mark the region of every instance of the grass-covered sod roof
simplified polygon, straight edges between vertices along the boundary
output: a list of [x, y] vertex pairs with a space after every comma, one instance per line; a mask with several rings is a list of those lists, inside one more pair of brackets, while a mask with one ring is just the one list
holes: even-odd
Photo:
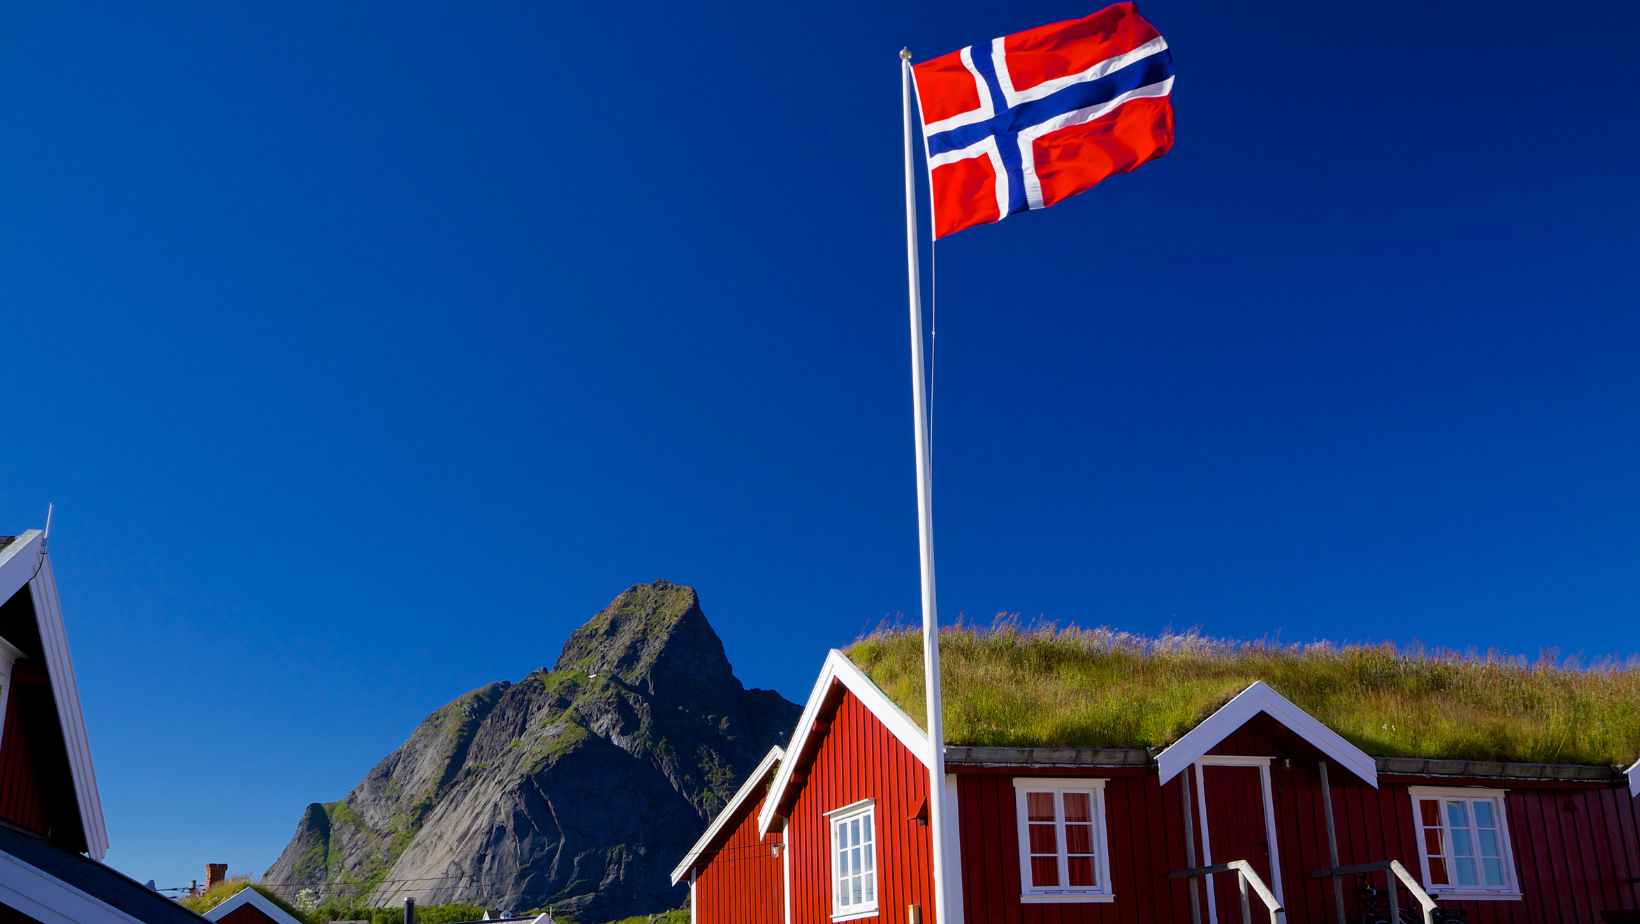
[[[1161, 748], [1177, 740], [1257, 679], [1266, 683], [1368, 754], [1384, 756], [1626, 766], [1640, 756], [1640, 658], [1583, 663], [1546, 653], [1533, 660], [1496, 651], [1477, 653], [1377, 644], [1242, 642], [1208, 638], [1193, 633], [1150, 638], [1104, 629], [1021, 625], [1017, 619], [1000, 619], [989, 628], [959, 626], [941, 631], [942, 688], [946, 743], [955, 745], [1033, 747]], [[846, 655], [918, 723], [926, 728], [921, 633], [918, 629], [881, 628], [850, 645]]]

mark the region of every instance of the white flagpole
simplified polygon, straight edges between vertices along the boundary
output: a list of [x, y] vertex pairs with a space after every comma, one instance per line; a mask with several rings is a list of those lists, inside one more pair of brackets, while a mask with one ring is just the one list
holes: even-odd
[[947, 913], [944, 813], [945, 778], [933, 540], [931, 523], [932, 493], [920, 293], [913, 144], [912, 75], [909, 50], [901, 50], [902, 73], [909, 300], [917, 477], [927, 723], [930, 748], [928, 805], [935, 907], [934, 924], [952, 924]]

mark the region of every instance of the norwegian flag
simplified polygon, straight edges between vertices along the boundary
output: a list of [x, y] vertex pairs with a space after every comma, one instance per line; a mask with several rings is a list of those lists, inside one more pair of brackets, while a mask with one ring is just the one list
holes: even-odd
[[935, 239], [1027, 209], [1044, 208], [1090, 188], [1112, 174], [1127, 172], [1166, 153], [1173, 146], [1172, 61], [1164, 38], [1125, 1], [1081, 19], [1062, 22], [1006, 36], [913, 66], [931, 180]]

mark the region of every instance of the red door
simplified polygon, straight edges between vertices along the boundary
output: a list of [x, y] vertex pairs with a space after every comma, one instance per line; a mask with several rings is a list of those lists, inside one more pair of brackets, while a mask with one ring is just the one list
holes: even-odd
[[[1258, 765], [1202, 765], [1202, 792], [1206, 810], [1205, 832], [1212, 865], [1247, 859], [1266, 885], [1275, 888], [1271, 870], [1272, 847], [1265, 808], [1262, 770]], [[1230, 873], [1212, 876], [1212, 921], [1216, 924], [1239, 924], [1241, 917], [1238, 875]], [[1249, 888], [1249, 901], [1253, 921], [1268, 920], [1268, 912], [1256, 894]]]

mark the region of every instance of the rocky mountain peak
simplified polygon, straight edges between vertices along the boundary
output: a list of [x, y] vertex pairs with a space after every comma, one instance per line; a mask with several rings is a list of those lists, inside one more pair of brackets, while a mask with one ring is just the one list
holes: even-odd
[[552, 671], [576, 670], [592, 674], [611, 674], [627, 686], [639, 687], [653, 694], [681, 691], [683, 685], [717, 693], [738, 693], [744, 688], [734, 676], [722, 644], [702, 612], [695, 589], [660, 580], [653, 583], [633, 585], [569, 637]]
[[293, 839], [263, 880], [291, 898], [304, 887], [330, 898], [386, 906], [412, 896], [424, 904], [463, 901], [520, 911], [551, 905], [584, 921], [604, 921], [677, 907], [687, 891], [669, 884], [668, 872], [771, 746], [785, 741], [801, 710], [772, 691], [746, 689], [734, 675], [721, 643], [689, 587], [658, 581], [632, 586], [570, 635], [553, 670], [538, 670], [515, 683], [500, 681], [468, 693], [436, 711], [340, 801], [308, 805]]

